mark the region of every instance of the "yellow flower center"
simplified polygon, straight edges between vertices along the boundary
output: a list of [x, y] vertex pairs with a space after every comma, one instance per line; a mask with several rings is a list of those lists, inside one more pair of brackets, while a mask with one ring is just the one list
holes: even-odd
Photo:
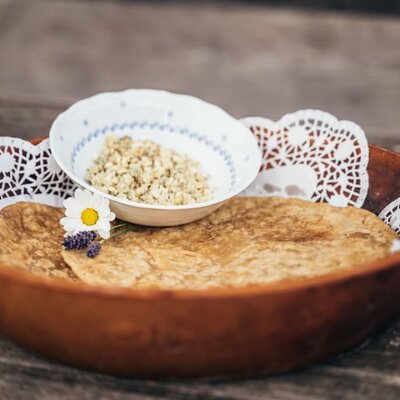
[[92, 226], [96, 224], [99, 218], [98, 212], [95, 209], [91, 208], [87, 208], [83, 210], [81, 214], [81, 219], [83, 223], [84, 224], [88, 226]]

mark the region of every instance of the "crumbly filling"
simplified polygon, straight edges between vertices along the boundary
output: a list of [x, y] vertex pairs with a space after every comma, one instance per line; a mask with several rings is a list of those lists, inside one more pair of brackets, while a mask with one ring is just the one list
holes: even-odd
[[199, 164], [188, 157], [151, 141], [135, 141], [129, 137], [118, 138], [110, 134], [106, 139], [102, 152], [94, 161], [94, 165], [88, 169], [86, 180], [96, 188], [111, 195], [141, 203], [165, 205], [183, 205], [207, 201], [211, 199], [212, 192], [208, 185], [208, 177], [201, 173]]

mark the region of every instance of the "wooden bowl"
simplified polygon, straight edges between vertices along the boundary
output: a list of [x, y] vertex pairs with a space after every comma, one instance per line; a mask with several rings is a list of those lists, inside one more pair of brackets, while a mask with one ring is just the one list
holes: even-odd
[[[21, 345], [42, 354], [79, 367], [89, 368], [113, 374], [149, 377], [192, 377], [218, 375], [283, 372], [310, 364], [336, 354], [361, 342], [374, 331], [398, 318], [400, 311], [400, 253], [377, 262], [321, 277], [288, 283], [279, 283], [257, 288], [196, 291], [166, 291], [101, 288], [42, 278], [0, 265], [0, 333]], [[377, 214], [390, 202], [400, 195], [400, 155], [370, 145], [370, 189], [365, 207]]]

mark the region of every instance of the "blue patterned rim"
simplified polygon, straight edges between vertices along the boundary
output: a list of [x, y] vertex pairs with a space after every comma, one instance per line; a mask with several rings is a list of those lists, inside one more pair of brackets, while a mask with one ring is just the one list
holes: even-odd
[[73, 148], [70, 160], [71, 160], [72, 171], [75, 173], [75, 164], [78, 153], [89, 143], [94, 139], [104, 135], [109, 132], [113, 132], [128, 129], [132, 130], [136, 129], [157, 130], [173, 133], [177, 133], [181, 135], [197, 141], [205, 145], [223, 159], [229, 171], [230, 177], [230, 190], [232, 190], [236, 183], [236, 172], [232, 157], [224, 148], [210, 140], [205, 136], [200, 134], [185, 127], [173, 126], [168, 123], [160, 123], [156, 121], [152, 122], [144, 120], [140, 121], [135, 120], [131, 122], [115, 123], [98, 128], [91, 132], [79, 141]]

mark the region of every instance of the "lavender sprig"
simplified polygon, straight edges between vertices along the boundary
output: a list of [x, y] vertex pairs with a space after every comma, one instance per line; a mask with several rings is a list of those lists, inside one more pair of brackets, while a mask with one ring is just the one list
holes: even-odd
[[[100, 252], [102, 243], [106, 240], [104, 239], [97, 241], [97, 235], [96, 231], [81, 231], [74, 235], [69, 235], [65, 237], [63, 241], [63, 245], [66, 250], [71, 250], [75, 249], [78, 250], [82, 249], [86, 249], [86, 255], [91, 258], [96, 257]], [[113, 233], [109, 236], [112, 237], [117, 236], [130, 230], [135, 226], [129, 223], [123, 222], [122, 223], [115, 225], [110, 228]]]
[[63, 242], [63, 246], [64, 246], [66, 250], [78, 249], [82, 249], [87, 248], [90, 243], [97, 238], [97, 233], [94, 231], [81, 231], [74, 235], [70, 235], [64, 238]]
[[101, 244], [97, 241], [93, 241], [88, 245], [86, 253], [88, 257], [92, 258], [97, 256], [99, 253], [101, 249]]

